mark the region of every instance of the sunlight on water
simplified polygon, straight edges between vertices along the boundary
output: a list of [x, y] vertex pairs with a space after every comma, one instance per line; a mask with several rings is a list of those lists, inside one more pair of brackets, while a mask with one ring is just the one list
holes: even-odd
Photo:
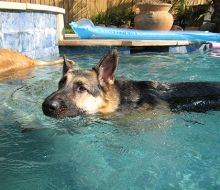
[[[220, 189], [220, 112], [194, 113], [184, 113], [176, 114], [157, 112], [150, 114], [141, 113], [126, 115], [121, 113], [110, 117], [96, 116], [69, 118], [58, 120], [46, 117], [42, 114], [41, 107], [44, 98], [56, 90], [61, 73], [61, 66], [51, 66], [36, 69], [27, 79], [12, 81], [0, 82], [0, 179], [1, 189], [8, 190], [54, 190], [109, 189], [114, 190], [133, 189], [154, 189], [158, 190], [177, 189]], [[134, 56], [121, 56], [117, 76], [137, 80], [157, 80], [170, 82], [185, 81], [220, 81], [220, 62], [218, 58], [210, 57], [205, 54], [177, 55], [155, 54]], [[84, 69], [93, 67], [98, 62], [101, 55], [73, 55], [72, 59], [78, 62], [78, 67]]]

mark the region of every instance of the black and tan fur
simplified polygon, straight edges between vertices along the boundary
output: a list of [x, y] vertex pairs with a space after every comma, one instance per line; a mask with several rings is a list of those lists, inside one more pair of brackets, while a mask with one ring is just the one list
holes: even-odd
[[60, 81], [58, 90], [45, 99], [42, 105], [42, 108], [45, 115], [58, 118], [81, 115], [84, 114], [94, 114], [98, 113], [103, 114], [107, 114], [119, 111], [133, 110], [139, 108], [143, 108], [144, 111], [151, 111], [159, 106], [166, 107], [171, 111], [177, 112], [180, 111], [192, 111], [201, 112], [209, 110], [220, 110], [220, 82], [192, 82], [170, 83], [166, 83], [154, 81], [139, 81], [115, 80], [115, 75], [114, 75], [118, 62], [117, 50], [113, 50], [113, 51], [104, 56], [96, 67], [90, 70], [74, 70], [68, 61], [64, 61], [63, 72], [63, 77]]

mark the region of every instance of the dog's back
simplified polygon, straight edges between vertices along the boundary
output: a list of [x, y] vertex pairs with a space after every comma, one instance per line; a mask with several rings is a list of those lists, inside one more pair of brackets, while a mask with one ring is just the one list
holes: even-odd
[[15, 51], [4, 49], [0, 49], [0, 74], [3, 73], [10, 71], [14, 71], [18, 69], [23, 69], [33, 67], [35, 64], [36, 66], [36, 61], [22, 54]]
[[165, 83], [153, 81], [116, 81], [116, 84], [120, 93], [120, 105], [122, 109], [127, 109], [127, 107], [134, 108], [140, 107], [144, 105], [145, 107], [154, 108], [158, 105], [163, 103], [167, 104], [172, 111], [197, 111], [202, 112], [200, 111], [215, 110], [220, 110], [220, 82], [191, 82], [169, 83]]
[[202, 112], [210, 110], [220, 110], [220, 82], [184, 82], [182, 83], [171, 83], [169, 88], [170, 88], [168, 92], [164, 94], [164, 99], [169, 103], [171, 110], [176, 111], [193, 111]]

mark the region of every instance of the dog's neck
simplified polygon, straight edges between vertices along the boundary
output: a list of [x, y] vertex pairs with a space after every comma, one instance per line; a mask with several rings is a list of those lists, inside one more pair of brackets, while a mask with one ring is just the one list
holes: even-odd
[[119, 109], [135, 108], [144, 105], [150, 108], [153, 107], [158, 104], [159, 101], [161, 101], [160, 97], [161, 97], [159, 88], [161, 84], [156, 82], [148, 81], [133, 81], [119, 80], [115, 80], [115, 85], [119, 93], [120, 97]]

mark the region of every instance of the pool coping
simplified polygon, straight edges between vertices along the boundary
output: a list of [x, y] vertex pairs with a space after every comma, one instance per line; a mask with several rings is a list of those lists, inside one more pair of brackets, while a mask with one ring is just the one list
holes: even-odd
[[200, 42], [185, 41], [169, 40], [133, 40], [115, 39], [72, 39], [74, 40], [69, 39], [65, 39], [63, 40], [59, 40], [58, 43], [59, 46], [185, 46], [199, 44], [204, 44]]
[[53, 6], [44, 5], [36, 4], [26, 3], [10, 2], [0, 1], [0, 10], [14, 10], [31, 11], [35, 11], [50, 12], [60, 14], [65, 14], [65, 9]]
[[198, 42], [186, 40], [139, 40], [119, 39], [79, 39], [76, 34], [65, 34], [64, 37], [64, 39], [59, 39], [58, 44], [61, 46], [128, 46], [126, 47], [135, 46], [185, 46], [192, 45], [203, 44], [207, 42]]

